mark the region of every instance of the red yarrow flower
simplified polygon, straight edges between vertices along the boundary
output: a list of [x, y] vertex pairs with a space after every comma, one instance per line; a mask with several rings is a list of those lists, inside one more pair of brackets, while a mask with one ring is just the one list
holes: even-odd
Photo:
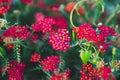
[[71, 46], [69, 45], [70, 37], [68, 36], [69, 32], [69, 31], [65, 29], [58, 29], [58, 32], [57, 32], [49, 37], [49, 42], [52, 46], [53, 49], [63, 51], [64, 50], [66, 50]]
[[51, 17], [45, 17], [45, 18], [38, 21], [31, 25], [32, 30], [36, 31], [37, 32], [42, 31], [44, 33], [48, 31], [51, 31], [52, 29], [52, 25], [56, 24], [55, 23], [55, 20]]
[[0, 0], [0, 14], [3, 14], [7, 12], [7, 10], [11, 9], [10, 8], [10, 6], [11, 0]]
[[50, 71], [48, 70], [53, 71], [58, 67], [56, 66], [60, 63], [60, 59], [59, 56], [58, 56], [53, 55], [49, 56], [43, 59], [40, 63], [42, 67], [44, 70], [47, 70]]
[[94, 28], [93, 29], [91, 24], [83, 23], [85, 24], [82, 24], [78, 27], [73, 28], [73, 31], [77, 32], [76, 33], [77, 38], [81, 39], [85, 38], [86, 40], [91, 41], [94, 43], [98, 42], [97, 41], [97, 36], [96, 32]]
[[41, 57], [38, 53], [35, 52], [31, 55], [30, 62], [34, 62], [39, 61]]
[[85, 63], [87, 64], [82, 64], [82, 69], [80, 71], [81, 77], [80, 75], [80, 80], [97, 80], [98, 79], [99, 80], [100, 79], [98, 70], [95, 68], [94, 69], [91, 63]]
[[2, 34], [4, 37], [12, 37], [16, 39], [17, 38], [26, 39], [30, 34], [30, 33], [27, 28], [28, 27], [18, 25], [16, 26], [11, 26], [6, 29]]
[[18, 62], [14, 60], [11, 60], [9, 63], [9, 67], [7, 68], [8, 80], [23, 80], [22, 75], [23, 77], [22, 73], [25, 67], [25, 64], [22, 62]]
[[100, 69], [102, 78], [105, 80], [109, 77], [109, 75], [111, 72], [111, 68], [109, 66], [105, 66], [101, 68]]

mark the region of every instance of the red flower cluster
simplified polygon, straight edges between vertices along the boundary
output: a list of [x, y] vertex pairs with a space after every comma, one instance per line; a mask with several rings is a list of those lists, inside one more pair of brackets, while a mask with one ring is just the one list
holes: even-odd
[[111, 72], [111, 68], [109, 66], [105, 66], [101, 68], [100, 67], [101, 74], [103, 75], [101, 75], [104, 80], [106, 80], [109, 76], [109, 75]]
[[53, 56], [49, 56], [43, 59], [40, 63], [43, 69], [45, 70], [49, 70], [53, 71], [57, 68], [57, 64], [61, 63], [60, 62], [60, 60], [59, 56], [51, 55]]
[[108, 26], [107, 26], [102, 25], [98, 26], [99, 31], [100, 30], [99, 34], [103, 35], [104, 37], [108, 37], [110, 35], [111, 36], [115, 36], [117, 34], [114, 29]]
[[99, 32], [98, 32], [93, 28], [91, 24], [83, 23], [85, 24], [81, 24], [79, 27], [75, 27], [74, 26], [73, 31], [77, 32], [76, 33], [77, 38], [81, 39], [85, 38], [85, 39], [94, 43], [98, 45], [98, 49], [100, 52], [104, 52], [108, 46], [107, 42], [105, 42], [105, 38], [107, 38], [109, 36], [115, 36], [116, 34], [115, 30], [114, 29], [109, 27], [109, 26], [100, 25], [98, 28]]
[[28, 31], [27, 27], [18, 25], [16, 26], [11, 26], [7, 29], [5, 29], [7, 30], [2, 33], [4, 37], [9, 37], [18, 38], [25, 39], [29, 36], [30, 32]]
[[68, 76], [70, 75], [70, 70], [66, 70], [65, 72], [58, 73], [54, 75], [51, 75], [49, 79], [50, 80], [69, 80]]
[[38, 21], [31, 25], [31, 28], [36, 31], [36, 32], [41, 31], [44, 33], [47, 31], [51, 31], [53, 23], [54, 25], [55, 23], [55, 22], [53, 18], [49, 17], [45, 17], [45, 18]]
[[50, 44], [52, 44], [52, 48], [56, 50], [62, 50], [60, 51], [64, 50], [67, 50], [68, 49], [70, 45], [67, 43], [70, 41], [70, 37], [68, 36], [69, 32], [68, 30], [64, 29], [58, 29], [58, 32], [57, 32], [53, 35], [50, 36], [49, 39]]
[[0, 14], [6, 13], [9, 8], [10, 10], [9, 2], [10, 4], [10, 0], [0, 0]]
[[94, 27], [93, 29], [91, 24], [88, 24], [84, 23], [86, 24], [81, 24], [78, 29], [77, 33], [76, 33], [78, 38], [80, 39], [85, 38], [86, 40], [96, 42], [96, 38], [95, 40], [96, 36], [96, 30], [95, 32]]
[[30, 60], [30, 62], [34, 62], [39, 61], [39, 60], [41, 57], [38, 53], [34, 52], [31, 57]]
[[21, 2], [26, 3], [31, 3], [33, 1], [31, 0], [21, 0]]
[[108, 26], [107, 26], [102, 25], [98, 26], [99, 33], [97, 34], [98, 46], [98, 50], [101, 52], [105, 52], [106, 48], [107, 50], [108, 44], [105, 40], [105, 38], [107, 38], [109, 36], [115, 36], [117, 34], [114, 29]]
[[93, 68], [92, 64], [88, 63], [82, 65], [82, 70], [80, 70], [80, 74], [81, 74], [80, 80], [99, 80], [99, 73], [97, 69]]
[[22, 73], [25, 67], [25, 64], [22, 62], [18, 62], [14, 60], [11, 60], [9, 63], [9, 68], [7, 69], [8, 79], [9, 80], [23, 80], [22, 77]]

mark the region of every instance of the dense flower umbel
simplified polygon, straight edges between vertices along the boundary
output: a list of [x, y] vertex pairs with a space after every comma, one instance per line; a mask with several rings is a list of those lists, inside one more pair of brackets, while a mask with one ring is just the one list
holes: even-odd
[[31, 25], [31, 28], [36, 31], [39, 32], [37, 31], [42, 31], [44, 33], [47, 31], [51, 31], [53, 23], [54, 25], [55, 23], [55, 22], [53, 18], [49, 17], [45, 17], [45, 18], [38, 21]]
[[49, 80], [69, 80], [70, 70], [65, 70], [64, 72], [58, 73], [50, 76]]
[[60, 59], [59, 56], [52, 55], [50, 56], [49, 56], [43, 59], [40, 63], [41, 65], [44, 70], [49, 70], [53, 71], [58, 67], [56, 66], [60, 63]]
[[64, 50], [67, 50], [68, 49], [70, 45], [67, 43], [70, 41], [70, 37], [68, 36], [69, 32], [68, 30], [64, 29], [58, 29], [58, 33], [57, 31], [54, 35], [52, 35], [49, 37], [49, 41], [52, 46], [53, 49], [58, 50], [62, 50], [60, 51]]
[[99, 77], [100, 79], [99, 74], [99, 73], [97, 69], [93, 68], [92, 64], [88, 63], [84, 64], [82, 64], [82, 70], [81, 68], [80, 73], [81, 75], [80, 80], [100, 80]]
[[109, 77], [109, 75], [111, 72], [111, 68], [109, 66], [105, 66], [101, 68], [100, 69], [102, 78], [105, 80]]
[[99, 31], [100, 29], [100, 34], [101, 34], [105, 37], [111, 36], [115, 36], [117, 34], [114, 29], [108, 26], [103, 25], [99, 25], [101, 26], [98, 26]]
[[12, 60], [9, 62], [9, 66], [7, 70], [8, 78], [8, 80], [23, 80], [22, 77], [22, 73], [25, 67], [25, 64], [22, 62], [18, 62], [14, 60]]
[[77, 35], [76, 34], [77, 38], [81, 39], [84, 38], [89, 41], [97, 42], [96, 39], [97, 41], [96, 37], [97, 35], [95, 29], [94, 31], [94, 27], [93, 29], [91, 24], [83, 23], [85, 24], [81, 24], [77, 29], [72, 29], [77, 31], [75, 31]]
[[85, 24], [81, 24], [79, 27], [75, 27], [74, 26], [73, 31], [77, 32], [76, 33], [77, 38], [82, 39], [84, 38], [89, 41], [94, 43], [98, 46], [98, 50], [101, 52], [105, 52], [108, 46], [107, 40], [106, 42], [105, 39], [106, 38], [109, 36], [115, 36], [116, 34], [115, 30], [112, 28], [108, 26], [100, 25], [98, 27], [98, 31], [99, 29], [98, 33], [94, 28], [93, 29], [91, 24], [83, 23]]
[[98, 44], [98, 51], [102, 52], [106, 52], [105, 51], [107, 48], [109, 44], [106, 43], [108, 42], [100, 42], [102, 43]]
[[6, 13], [9, 8], [10, 10], [9, 2], [10, 4], [10, 0], [0, 0], [0, 14]]
[[18, 25], [16, 26], [10, 26], [7, 30], [2, 33], [4, 37], [9, 37], [18, 38], [25, 39], [29, 36], [30, 32], [28, 31], [27, 27]]
[[30, 62], [34, 62], [39, 61], [39, 59], [42, 57], [37, 53], [35, 52], [31, 55]]

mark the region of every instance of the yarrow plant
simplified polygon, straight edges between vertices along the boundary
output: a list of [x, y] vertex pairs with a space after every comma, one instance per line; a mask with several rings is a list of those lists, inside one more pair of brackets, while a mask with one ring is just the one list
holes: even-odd
[[[0, 74], [0, 80], [58, 80], [119, 80], [120, 66], [120, 51], [119, 47], [120, 43], [120, 30], [119, 25], [120, 27], [119, 20], [120, 22], [119, 13], [120, 8], [119, 1], [114, 1], [110, 0], [108, 5], [108, 1], [100, 0], [77, 0], [73, 1], [67, 0], [0, 0]], [[115, 3], [113, 5], [109, 3]], [[111, 5], [112, 7], [114, 9], [111, 9]]]
[[49, 41], [52, 45], [52, 48], [58, 50], [62, 50], [60, 51], [64, 50], [67, 50], [69, 47], [69, 43], [68, 42], [70, 41], [70, 37], [68, 35], [69, 33], [70, 32], [65, 29], [58, 29], [58, 32], [56, 34], [52, 35], [49, 37]]
[[58, 67], [56, 66], [60, 63], [60, 59], [59, 56], [57, 56], [51, 55], [53, 56], [48, 56], [48, 57], [43, 59], [40, 63], [44, 70], [49, 70], [53, 71]]
[[11, 0], [0, 0], [0, 14], [3, 14], [7, 12], [7, 10], [11, 9], [10, 8], [10, 4]]
[[23, 78], [23, 74], [22, 73], [25, 68], [25, 64], [22, 62], [18, 63], [17, 61], [13, 60], [12, 59], [9, 63], [7, 70], [8, 78], [8, 80], [15, 80], [13, 79], [18, 80], [22, 80]]

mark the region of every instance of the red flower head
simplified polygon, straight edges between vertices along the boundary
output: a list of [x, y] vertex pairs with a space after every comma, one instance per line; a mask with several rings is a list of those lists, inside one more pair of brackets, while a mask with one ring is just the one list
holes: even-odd
[[102, 74], [102, 78], [105, 80], [109, 77], [109, 75], [111, 72], [111, 68], [107, 66], [100, 68], [101, 74]]
[[10, 37], [17, 38], [26, 39], [30, 34], [30, 33], [27, 28], [28, 27], [18, 25], [16, 26], [10, 26], [7, 30], [2, 33], [4, 37]]
[[53, 49], [62, 51], [63, 50], [67, 50], [70, 46], [69, 45], [70, 37], [68, 36], [69, 32], [68, 30], [64, 29], [58, 29], [58, 33], [57, 31], [53, 36], [52, 34], [49, 38], [49, 41], [52, 46]]
[[58, 67], [56, 66], [60, 63], [60, 59], [59, 56], [57, 56], [51, 55], [53, 56], [49, 56], [43, 59], [40, 63], [43, 69], [45, 70], [49, 70], [53, 71]]
[[11, 9], [10, 8], [9, 4], [11, 3], [11, 0], [0, 0], [0, 14], [3, 14], [7, 12], [7, 10]]
[[39, 60], [41, 57], [38, 53], [34, 52], [31, 57], [30, 60], [30, 62], [34, 62], [39, 61]]
[[51, 17], [45, 17], [44, 19], [40, 20], [33, 24], [31, 26], [32, 29], [38, 32], [38, 31], [42, 31], [44, 33], [48, 31], [51, 31], [52, 29], [52, 25], [56, 23], [55, 22], [53, 18]]
[[22, 80], [22, 73], [25, 67], [25, 64], [22, 62], [18, 62], [14, 60], [11, 60], [9, 63], [9, 68], [7, 69], [8, 79], [9, 80]]
[[97, 80], [98, 79], [99, 80], [100, 76], [99, 78], [99, 73], [97, 69], [93, 68], [92, 64], [90, 63], [86, 63], [88, 64], [82, 64], [82, 70], [81, 68], [80, 73], [81, 75], [80, 80]]

